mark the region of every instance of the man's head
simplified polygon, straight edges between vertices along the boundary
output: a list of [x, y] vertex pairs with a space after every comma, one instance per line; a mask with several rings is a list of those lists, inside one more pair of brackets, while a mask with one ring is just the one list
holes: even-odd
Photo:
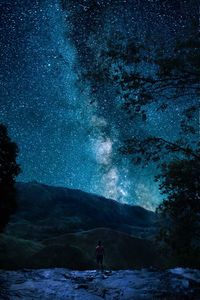
[[98, 242], [99, 247], [100, 246], [101, 246], [102, 243], [100, 239]]

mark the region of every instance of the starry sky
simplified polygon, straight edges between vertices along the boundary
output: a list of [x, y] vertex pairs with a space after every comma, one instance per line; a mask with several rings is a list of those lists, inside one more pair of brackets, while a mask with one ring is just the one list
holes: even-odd
[[198, 7], [198, 1], [192, 0], [64, 0], [16, 0], [2, 0], [0, 4], [1, 19], [0, 24], [1, 35], [0, 44], [1, 49], [0, 58], [0, 122], [7, 124], [11, 136], [18, 143], [20, 150], [19, 161], [22, 167], [23, 173], [18, 177], [19, 181], [35, 181], [58, 186], [64, 186], [102, 195], [123, 202], [140, 205], [149, 209], [154, 209], [161, 199], [157, 186], [153, 179], [155, 172], [155, 165], [144, 168], [133, 166], [126, 157], [121, 158], [118, 149], [125, 137], [137, 131], [143, 135], [144, 130], [172, 139], [176, 133], [176, 121], [183, 107], [174, 107], [166, 114], [161, 116], [154, 110], [149, 111], [148, 126], [135, 128], [129, 121], [125, 122], [123, 114], [119, 112], [116, 99], [112, 92], [112, 87], [105, 87], [97, 93], [95, 101], [89, 82], [81, 81], [81, 72], [90, 68], [98, 54], [104, 47], [106, 39], [112, 37], [114, 32], [120, 31], [127, 37], [135, 37], [142, 40], [151, 34], [158, 42], [167, 41], [169, 46], [180, 35], [184, 35], [192, 19], [197, 17]]

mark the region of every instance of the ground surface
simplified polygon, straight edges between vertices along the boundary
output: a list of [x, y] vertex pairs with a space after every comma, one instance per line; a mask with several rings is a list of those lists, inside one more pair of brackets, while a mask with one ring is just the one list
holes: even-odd
[[128, 270], [101, 273], [96, 271], [72, 271], [60, 268], [60, 269], [23, 270], [21, 271], [0, 271], [0, 299], [8, 300], [27, 299], [40, 299], [47, 300], [67, 299], [96, 300], [100, 299], [113, 300], [122, 299], [139, 300], [143, 299], [148, 300], [152, 299], [173, 300], [177, 299], [200, 300], [200, 271], [194, 270], [177, 268], [172, 270], [161, 271], [157, 271], [145, 269], [132, 271]]

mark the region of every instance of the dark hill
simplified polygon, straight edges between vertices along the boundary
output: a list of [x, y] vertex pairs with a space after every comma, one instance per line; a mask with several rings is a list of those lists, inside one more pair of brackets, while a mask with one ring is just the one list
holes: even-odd
[[19, 205], [18, 211], [11, 221], [7, 229], [7, 233], [23, 238], [30, 238], [36, 241], [62, 234], [69, 233], [101, 227], [105, 227], [141, 237], [146, 237], [152, 234], [155, 229], [156, 217], [154, 213], [146, 210], [138, 206], [131, 206], [119, 203], [116, 201], [88, 193], [78, 190], [74, 190], [60, 187], [56, 187], [35, 183], [18, 183], [17, 186], [19, 197], [18, 203]]
[[35, 268], [63, 267], [80, 270], [87, 269], [92, 269], [96, 268], [94, 253], [96, 242], [100, 236], [103, 241], [106, 252], [105, 263], [105, 267], [108, 269], [124, 269], [148, 267], [152, 266], [157, 267], [161, 265], [161, 259], [152, 242], [148, 240], [136, 238], [127, 234], [106, 228], [100, 228], [91, 230], [67, 234], [61, 236], [49, 239], [39, 243], [28, 240], [19, 239], [3, 235], [0, 240], [0, 249], [4, 249], [4, 254], [0, 252], [0, 263], [1, 267], [6, 269]]
[[[45, 253], [51, 249], [52, 245], [60, 245], [59, 249], [64, 249], [69, 245], [73, 245], [80, 253], [79, 259], [84, 256], [84, 260], [80, 259], [78, 269], [84, 269], [95, 268], [94, 259], [94, 246], [96, 242], [97, 237], [101, 237], [104, 243], [106, 249], [106, 253], [105, 264], [107, 268], [118, 269], [136, 268], [141, 267], [145, 267], [153, 265], [155, 266], [159, 264], [159, 257], [155, 250], [155, 245], [150, 241], [143, 239], [136, 238], [127, 234], [123, 233], [113, 230], [105, 228], [100, 228], [91, 230], [80, 232], [72, 234], [68, 234], [52, 239], [46, 240], [42, 243], [45, 245], [45, 248], [39, 252], [36, 256], [43, 262], [45, 261]], [[59, 251], [59, 253], [54, 257], [59, 265], [61, 263], [60, 254], [64, 253], [65, 258], [63, 261], [67, 259], [65, 251]], [[73, 265], [76, 260], [75, 257], [70, 261], [71, 265], [71, 269], [75, 267]], [[43, 252], [43, 259], [41, 260], [41, 255]]]

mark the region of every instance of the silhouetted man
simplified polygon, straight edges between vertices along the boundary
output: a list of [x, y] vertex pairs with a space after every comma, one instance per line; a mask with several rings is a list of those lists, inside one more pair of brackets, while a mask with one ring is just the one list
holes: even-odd
[[96, 260], [98, 267], [99, 270], [100, 268], [102, 272], [103, 270], [103, 260], [105, 255], [105, 251], [103, 246], [102, 245], [101, 241], [99, 240], [97, 245], [96, 248], [95, 252], [96, 256]]

